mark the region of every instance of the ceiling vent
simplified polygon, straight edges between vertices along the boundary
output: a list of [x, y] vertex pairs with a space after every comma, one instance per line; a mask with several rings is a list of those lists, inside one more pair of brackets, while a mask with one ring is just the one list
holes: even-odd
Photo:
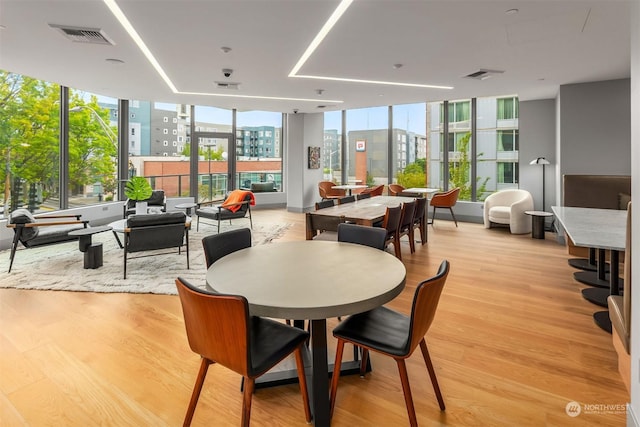
[[496, 70], [481, 69], [477, 71], [472, 73], [465, 76], [463, 77], [466, 78], [480, 80], [485, 80], [494, 76], [497, 75], [504, 73], [504, 71]]
[[99, 29], [68, 26], [65, 26], [53, 24], [49, 24], [50, 27], [58, 31], [73, 42], [108, 45], [116, 45], [106, 34], [103, 30]]
[[239, 86], [239, 83], [229, 82], [216, 81], [215, 84], [216, 88], [220, 89], [237, 90], [238, 90]]

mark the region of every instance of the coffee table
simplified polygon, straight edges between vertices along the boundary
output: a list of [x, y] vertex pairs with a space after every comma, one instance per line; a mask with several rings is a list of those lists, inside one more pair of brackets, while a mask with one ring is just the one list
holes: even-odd
[[185, 209], [187, 217], [191, 215], [191, 209], [196, 207], [199, 206], [195, 203], [183, 203], [175, 205], [175, 208], [180, 209]]
[[84, 253], [84, 269], [95, 269], [101, 267], [103, 264], [103, 250], [102, 243], [92, 243], [92, 235], [112, 230], [112, 227], [108, 226], [98, 226], [96, 227], [89, 227], [69, 232], [68, 235], [71, 236], [78, 237], [79, 247], [79, 251]]

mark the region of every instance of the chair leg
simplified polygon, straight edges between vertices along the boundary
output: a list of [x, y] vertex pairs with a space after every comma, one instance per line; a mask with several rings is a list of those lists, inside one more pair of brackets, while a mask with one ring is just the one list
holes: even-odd
[[431, 224], [433, 227], [435, 222], [436, 206], [433, 207], [433, 208], [433, 210]]
[[209, 365], [212, 363], [209, 359], [202, 358], [200, 368], [192, 394], [191, 398], [185, 418], [183, 425], [183, 427], [187, 427], [190, 426], [203, 384], [206, 376]]
[[454, 220], [456, 227], [458, 227], [457, 220], [453, 211], [451, 207], [449, 207], [449, 209]]
[[438, 384], [434, 368], [430, 357], [428, 351], [424, 337], [420, 343], [420, 346], [430, 377], [441, 411], [445, 411], [445, 404]]
[[8, 273], [10, 273], [19, 241], [19, 237], [20, 237], [22, 231], [22, 227], [19, 227], [15, 230], [14, 237], [11, 249], [10, 259], [10, 263]]
[[393, 242], [395, 251], [395, 256], [400, 260], [402, 260], [400, 242], [400, 237], [397, 235], [396, 235]]
[[199, 229], [199, 221], [200, 217], [198, 214], [197, 219], [197, 226], [196, 230], [198, 233]]
[[340, 372], [343, 353], [345, 341], [338, 339], [336, 350], [336, 355], [334, 364], [334, 368], [331, 381], [330, 396], [330, 419], [332, 418], [334, 411], [335, 404], [337, 392], [338, 381], [340, 376]]
[[304, 362], [301, 349], [302, 345], [296, 349], [295, 354], [299, 384], [304, 406], [305, 416], [307, 423], [311, 423], [311, 416], [307, 383], [306, 382], [306, 374], [305, 369]]
[[396, 359], [398, 367], [404, 395], [406, 405], [410, 423], [411, 427], [417, 427], [417, 421], [410, 387], [408, 377], [406, 366], [404, 359]]
[[363, 378], [365, 377], [367, 365], [369, 360], [369, 350], [365, 348], [362, 348], [361, 362], [360, 365], [360, 377]]
[[408, 233], [410, 249], [410, 253], [414, 253], [415, 251], [415, 235], [413, 225], [410, 225], [410, 228]]
[[250, 423], [250, 418], [252, 398], [254, 392], [255, 384], [255, 379], [251, 378], [245, 377], [243, 398], [242, 417], [241, 425], [244, 427], [249, 427]]

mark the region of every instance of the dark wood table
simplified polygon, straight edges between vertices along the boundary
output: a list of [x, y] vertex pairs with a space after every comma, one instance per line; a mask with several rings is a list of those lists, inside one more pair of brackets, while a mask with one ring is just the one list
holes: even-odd
[[327, 357], [327, 342], [326, 319], [367, 311], [384, 304], [399, 295], [404, 288], [406, 277], [406, 270], [402, 262], [389, 253], [365, 246], [347, 243], [320, 241], [298, 241], [256, 246], [235, 252], [220, 259], [209, 268], [206, 277], [207, 286], [218, 292], [243, 295], [248, 299], [251, 315], [285, 319], [309, 319], [311, 323], [311, 369], [308, 370], [313, 421], [316, 426], [330, 426], [329, 389], [328, 380], [330, 369]]

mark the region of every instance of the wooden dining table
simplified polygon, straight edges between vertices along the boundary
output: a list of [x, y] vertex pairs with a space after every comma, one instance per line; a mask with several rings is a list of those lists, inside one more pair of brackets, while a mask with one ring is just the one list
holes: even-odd
[[312, 215], [318, 215], [342, 217], [347, 221], [353, 222], [360, 225], [371, 226], [375, 223], [383, 220], [387, 207], [396, 207], [405, 202], [411, 202], [416, 199], [412, 197], [388, 196], [376, 196], [373, 197], [318, 210], [309, 213]]

